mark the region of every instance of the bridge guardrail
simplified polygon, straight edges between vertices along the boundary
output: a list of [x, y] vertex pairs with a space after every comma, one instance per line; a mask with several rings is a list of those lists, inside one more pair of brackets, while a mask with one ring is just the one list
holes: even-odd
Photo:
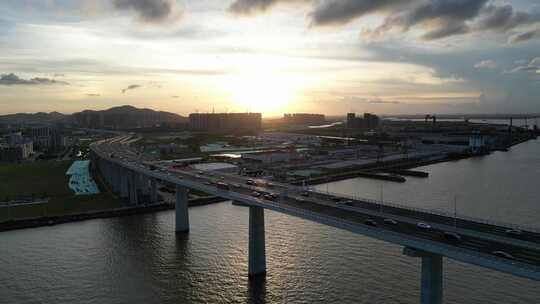
[[[293, 211], [297, 213], [305, 215], [312, 218], [317, 219], [324, 221], [331, 221], [336, 223], [350, 226], [354, 226], [360, 224], [358, 223], [349, 221], [330, 216], [326, 216], [310, 211], [296, 207], [291, 206], [283, 207], [283, 204], [276, 202], [271, 202], [270, 204], [274, 205], [276, 209], [288, 210]], [[484, 258], [492, 259], [493, 261], [502, 262], [499, 258], [480, 252], [476, 254], [472, 254], [469, 250], [454, 246], [451, 246], [452, 250], [459, 251], [462, 255], [471, 257], [472, 259], [479, 258], [479, 254]], [[441, 244], [433, 244], [428, 240], [419, 240], [418, 238], [404, 234], [399, 234], [399, 237], [408, 239], [415, 242], [422, 242], [421, 247], [434, 248], [441, 248]], [[524, 270], [536, 272], [540, 272], [540, 267], [534, 266], [529, 265], [521, 262], [511, 261], [512, 266], [520, 268]], [[374, 231], [380, 233], [385, 233], [396, 234], [392, 231], [386, 231], [382, 232], [378, 231]]]
[[[325, 195], [330, 195], [340, 197], [345, 197], [349, 199], [362, 201], [373, 204], [402, 209], [417, 212], [452, 218], [454, 218], [454, 214], [452, 213], [439, 210], [428, 209], [419, 207], [414, 207], [402, 204], [395, 203], [387, 201], [379, 201], [367, 198], [356, 196], [338, 193], [321, 191], [312, 189], [312, 192]], [[510, 229], [517, 229], [530, 232], [540, 233], [540, 227], [534, 227], [525, 225], [515, 224], [500, 221], [485, 219], [459, 214], [456, 214], [457, 219], [468, 221]]]

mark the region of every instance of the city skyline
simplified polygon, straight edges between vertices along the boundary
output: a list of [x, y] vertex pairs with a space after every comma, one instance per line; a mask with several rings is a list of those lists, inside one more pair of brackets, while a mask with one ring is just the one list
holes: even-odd
[[6, 1], [0, 5], [0, 114], [23, 112], [54, 111], [70, 113], [86, 109], [102, 109], [128, 104], [186, 115], [193, 112], [262, 112], [264, 116], [277, 116], [289, 112], [313, 112], [334, 115], [349, 112], [374, 112], [383, 114], [540, 112], [538, 98], [540, 91], [540, 7], [531, 0], [499, 1], [345, 1], [293, 1], [184, 1], [160, 0], [37, 1]]

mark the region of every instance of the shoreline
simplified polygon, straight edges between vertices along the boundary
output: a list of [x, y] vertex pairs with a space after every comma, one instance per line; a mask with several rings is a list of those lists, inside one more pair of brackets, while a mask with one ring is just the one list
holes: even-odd
[[[491, 153], [478, 155], [467, 154], [459, 155], [448, 155], [444, 157], [436, 159], [414, 160], [410, 160], [403, 162], [392, 162], [373, 167], [359, 168], [352, 168], [345, 172], [330, 174], [323, 176], [316, 177], [305, 180], [298, 180], [290, 183], [294, 185], [318, 185], [326, 183], [340, 181], [360, 177], [377, 179], [395, 182], [405, 182], [389, 176], [383, 175], [378, 175], [377, 172], [386, 172], [396, 170], [403, 170], [414, 169], [425, 166], [440, 163], [456, 161], [464, 159], [489, 156]], [[538, 138], [521, 138], [504, 147], [507, 149]], [[498, 151], [497, 149], [490, 152]]]
[[[56, 225], [66, 223], [82, 221], [93, 219], [117, 217], [135, 215], [175, 209], [175, 204], [161, 202], [156, 204], [117, 208], [108, 210], [100, 210], [83, 213], [33, 218], [5, 221], [0, 223], [0, 232], [22, 229]], [[476, 157], [483, 157], [488, 155], [472, 155], [448, 156], [438, 159], [412, 160], [404, 162], [392, 163], [388, 163], [380, 167], [365, 168], [361, 169], [357, 168], [346, 172], [325, 176], [318, 177], [303, 181], [297, 181], [290, 183], [293, 185], [316, 185], [359, 177], [382, 179], [395, 182], [404, 182], [393, 177], [384, 175], [378, 175], [373, 171], [396, 170], [401, 170], [412, 169], [428, 165]], [[188, 200], [189, 207], [202, 206], [222, 202], [228, 200], [218, 197], [213, 196]], [[508, 148], [515, 146], [535, 138], [528, 138], [526, 139], [519, 139], [508, 145]]]
[[[83, 221], [93, 219], [117, 217], [127, 216], [139, 214], [143, 214], [175, 209], [175, 204], [162, 202], [154, 204], [129, 207], [124, 207], [107, 210], [100, 210], [88, 212], [73, 214], [23, 219], [6, 221], [0, 223], [0, 232], [22, 229], [33, 228], [45, 226], [52, 226], [66, 223]], [[223, 202], [228, 200], [213, 196], [211, 197], [192, 199], [188, 202], [189, 207], [195, 207], [208, 205]]]

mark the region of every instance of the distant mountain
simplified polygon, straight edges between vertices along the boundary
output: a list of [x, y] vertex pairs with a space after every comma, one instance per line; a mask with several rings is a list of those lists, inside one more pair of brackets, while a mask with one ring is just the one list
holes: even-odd
[[187, 123], [187, 118], [173, 113], [161, 111], [156, 111], [149, 109], [141, 109], [130, 106], [121, 106], [99, 111], [87, 110], [72, 114], [71, 118], [74, 123], [82, 127], [96, 128], [120, 129], [150, 127], [165, 124]]
[[0, 123], [9, 124], [26, 124], [30, 123], [35, 124], [43, 124], [52, 123], [64, 120], [67, 116], [63, 114], [58, 112], [45, 113], [43, 112], [36, 113], [20, 113], [0, 116]]
[[63, 123], [74, 124], [81, 127], [92, 128], [122, 129], [133, 128], [149, 127], [166, 124], [170, 124], [187, 123], [187, 118], [173, 113], [148, 109], [141, 109], [131, 106], [121, 106], [99, 111], [87, 110], [69, 115], [56, 112], [46, 113], [36, 113], [32, 114], [26, 113], [13, 114], [0, 116], [0, 123], [5, 124], [40, 124]]

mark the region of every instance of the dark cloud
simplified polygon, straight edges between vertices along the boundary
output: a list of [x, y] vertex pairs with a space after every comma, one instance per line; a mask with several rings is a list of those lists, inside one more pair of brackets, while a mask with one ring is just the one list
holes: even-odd
[[100, 97], [101, 95], [100, 94], [91, 93], [89, 94], [85, 94], [89, 97]]
[[65, 74], [61, 73], [56, 73], [52, 76], [55, 77], [65, 77]]
[[316, 26], [335, 25], [340, 25], [345, 24], [355, 19], [371, 13], [385, 11], [396, 11], [410, 4], [419, 1], [415, 0], [380, 0], [376, 1], [370, 0], [331, 0], [321, 2], [310, 15], [312, 19], [312, 25]]
[[132, 84], [134, 85], [129, 85], [129, 86], [123, 89], [122, 90], [123, 95], [126, 91], [133, 90], [137, 89], [142, 87], [143, 86], [136, 84]]
[[251, 15], [257, 13], [263, 12], [269, 9], [275, 5], [279, 3], [285, 3], [306, 2], [310, 2], [313, 0], [235, 0], [229, 7], [229, 12], [239, 15]]
[[155, 24], [168, 22], [177, 20], [181, 17], [181, 13], [177, 5], [175, 0], [113, 0], [114, 7], [121, 10], [130, 10], [137, 13], [139, 20], [146, 23], [151, 23]]
[[540, 29], [535, 29], [533, 30], [532, 30], [521, 33], [516, 34], [509, 37], [508, 42], [514, 44], [512, 43], [517, 43], [526, 41], [537, 38], [540, 38]]
[[[373, 1], [369, 0], [329, 0], [319, 2], [319, 4], [310, 15], [312, 26], [342, 25], [367, 15], [376, 14], [382, 14], [386, 16], [382, 24], [375, 28], [362, 30], [362, 37], [370, 39], [376, 39], [381, 37], [389, 31], [396, 29], [402, 32], [406, 32], [413, 28], [418, 27], [426, 31], [421, 37], [425, 40], [434, 40], [473, 32], [490, 31], [506, 32], [517, 27], [535, 24], [540, 22], [540, 9], [535, 7], [528, 12], [516, 11], [511, 5], [507, 4], [498, 6], [487, 0], [398, 0], [394, 1], [388, 0]], [[511, 42], [519, 42], [537, 37], [539, 31], [534, 30], [513, 36]]]
[[[378, 39], [391, 30], [396, 29], [406, 32], [415, 26], [427, 30], [421, 37], [425, 40], [434, 40], [473, 32], [490, 31], [505, 32], [523, 26], [531, 25], [540, 22], [540, 9], [534, 8], [529, 12], [516, 11], [510, 4], [498, 6], [486, 0], [433, 0], [426, 1], [419, 5], [415, 5], [406, 10], [392, 12], [387, 16], [382, 24], [374, 29], [362, 31], [362, 37], [369, 39]], [[519, 42], [534, 38], [538, 35], [535, 30], [512, 36], [509, 42]]]
[[[425, 40], [435, 40], [463, 34], [485, 31], [507, 32], [519, 27], [540, 23], [540, 7], [534, 7], [527, 12], [515, 10], [511, 4], [494, 4], [497, 2], [490, 0], [318, 0], [235, 0], [228, 9], [233, 13], [243, 15], [265, 12], [277, 4], [299, 2], [312, 3], [313, 7], [312, 11], [309, 15], [311, 26], [337, 26], [346, 24], [354, 20], [368, 15], [379, 14], [386, 16], [382, 24], [372, 29], [364, 29], [361, 36], [371, 40], [380, 38], [389, 31], [396, 30], [407, 32], [414, 28], [419, 28], [425, 32], [420, 37]], [[512, 43], [519, 42], [535, 38], [540, 35], [540, 31], [535, 29], [512, 36], [508, 41]]]
[[58, 81], [53, 79], [36, 77], [28, 80], [27, 79], [23, 79], [12, 73], [0, 75], [0, 85], [5, 85], [9, 86], [14, 85], [69, 85], [69, 83], [62, 81]]
[[505, 32], [520, 26], [532, 24], [540, 22], [540, 11], [534, 8], [531, 13], [519, 11], [515, 11], [511, 5], [507, 4], [502, 6], [488, 5], [482, 10], [479, 20], [475, 25], [476, 30], [495, 30]]
[[481, 9], [488, 0], [432, 0], [415, 8], [408, 13], [406, 17], [407, 26], [412, 26], [422, 22], [440, 19], [450, 23], [452, 21], [457, 22], [462, 22], [476, 17]]
[[175, 98], [175, 99], [180, 97], [178, 96], [174, 95], [176, 96], [171, 96], [171, 98]]
[[414, 27], [419, 26], [427, 30], [421, 37], [426, 40], [434, 40], [456, 35], [468, 33], [470, 29], [466, 22], [475, 19], [488, 0], [477, 0], [473, 1], [467, 0], [432, 0], [414, 6], [407, 10], [403, 11], [397, 11], [386, 18], [382, 25], [371, 31], [364, 32], [364, 36], [374, 35], [379, 36], [395, 28], [405, 32]]

